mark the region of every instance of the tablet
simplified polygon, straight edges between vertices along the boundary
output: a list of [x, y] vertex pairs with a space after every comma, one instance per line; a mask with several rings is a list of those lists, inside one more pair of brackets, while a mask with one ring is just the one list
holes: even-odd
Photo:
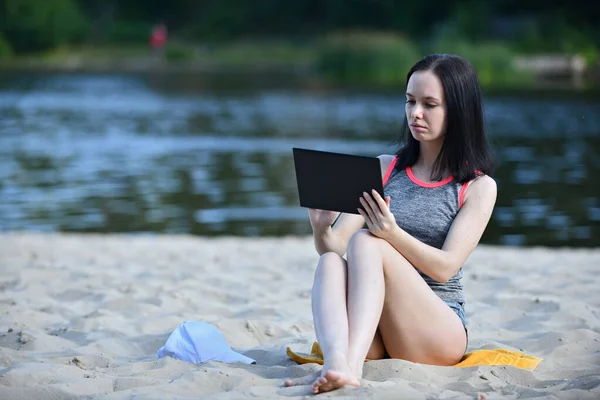
[[365, 192], [370, 193], [373, 188], [384, 198], [380, 162], [378, 158], [297, 148], [293, 148], [293, 154], [300, 206], [302, 207], [336, 211], [353, 214], [359, 214], [358, 208], [363, 208], [359, 200]]

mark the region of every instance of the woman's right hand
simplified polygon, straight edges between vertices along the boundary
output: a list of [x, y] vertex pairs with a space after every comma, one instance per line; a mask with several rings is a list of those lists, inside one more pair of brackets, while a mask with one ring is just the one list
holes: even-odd
[[310, 223], [314, 232], [323, 232], [332, 225], [339, 216], [340, 212], [309, 208], [308, 211], [309, 215]]

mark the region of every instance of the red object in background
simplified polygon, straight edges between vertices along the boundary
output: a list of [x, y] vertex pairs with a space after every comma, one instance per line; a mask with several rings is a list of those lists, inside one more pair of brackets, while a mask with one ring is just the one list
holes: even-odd
[[167, 30], [165, 25], [161, 24], [162, 25], [155, 26], [152, 30], [151, 36], [150, 39], [150, 43], [153, 48], [159, 48], [165, 45], [167, 40]]

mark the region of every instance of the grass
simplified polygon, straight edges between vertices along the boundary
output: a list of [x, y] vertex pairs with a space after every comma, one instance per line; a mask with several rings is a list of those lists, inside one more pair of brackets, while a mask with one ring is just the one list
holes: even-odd
[[[247, 40], [224, 43], [202, 44], [192, 44], [172, 39], [164, 50], [164, 62], [159, 65], [167, 69], [171, 66], [202, 70], [218, 70], [223, 67], [244, 69], [256, 66], [307, 67], [325, 82], [337, 85], [351, 85], [385, 87], [396, 87], [404, 85], [407, 71], [423, 55], [435, 52], [452, 53], [464, 56], [474, 65], [484, 88], [506, 88], [530, 86], [534, 80], [533, 75], [513, 68], [513, 60], [516, 54], [507, 43], [489, 42], [476, 44], [462, 39], [441, 41], [421, 47], [399, 34], [361, 31], [331, 33], [311, 41], [299, 43], [283, 40]], [[2, 65], [24, 65], [40, 67], [92, 67], [105, 66], [109, 68], [131, 65], [141, 68], [149, 68], [156, 65], [156, 59], [145, 42], [138, 45], [97, 45], [61, 46], [45, 53], [10, 58], [10, 47], [6, 43]], [[3, 47], [0, 35], [0, 54]]]
[[32, 57], [38, 57], [47, 62], [59, 62], [66, 59], [80, 58], [80, 59], [93, 61], [104, 60], [123, 60], [139, 58], [148, 56], [149, 50], [146, 46], [130, 45], [113, 46], [109, 45], [96, 46], [92, 45], [86, 45], [82, 46], [62, 46]]
[[[164, 62], [163, 67], [187, 64], [191, 67], [210, 68], [255, 66], [256, 65], [311, 65], [315, 63], [317, 53], [316, 49], [306, 45], [298, 46], [283, 42], [238, 42], [223, 44], [211, 44], [197, 45], [172, 40], [163, 50]], [[4, 57], [3, 65], [37, 65], [41, 67], [56, 67], [74, 65], [84, 66], [121, 65], [134, 62], [139, 65], [145, 63], [149, 66], [155, 65], [156, 57], [152, 49], [145, 45], [83, 45], [79, 46], [61, 46], [43, 53], [23, 55], [16, 57]]]
[[306, 44], [300, 45], [296, 45], [287, 42], [271, 41], [256, 42], [248, 41], [240, 41], [227, 44], [221, 44], [207, 45], [200, 47], [199, 52], [200, 59], [209, 60], [214, 63], [221, 65], [242, 65], [246, 63], [267, 63], [299, 64], [314, 63], [317, 55], [315, 47]]
[[13, 55], [12, 49], [10, 45], [3, 35], [0, 32], [0, 60], [4, 59], [8, 59], [12, 57]]
[[534, 80], [534, 76], [531, 72], [516, 69], [513, 65], [513, 61], [517, 54], [512, 51], [507, 45], [496, 42], [489, 42], [473, 43], [462, 40], [454, 40], [450, 41], [441, 41], [430, 46], [428, 53], [450, 53], [459, 55], [469, 60], [477, 71], [479, 80], [483, 88], [506, 88], [526, 86], [531, 85]]
[[420, 58], [418, 49], [409, 41], [399, 35], [373, 32], [339, 32], [324, 37], [318, 46], [317, 65], [317, 70], [331, 82], [345, 84], [362, 84], [399, 86], [404, 84], [406, 73], [415, 61]]

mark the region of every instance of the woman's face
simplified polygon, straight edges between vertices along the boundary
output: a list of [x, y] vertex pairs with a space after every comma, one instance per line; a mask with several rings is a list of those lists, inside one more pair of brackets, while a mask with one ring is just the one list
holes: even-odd
[[443, 141], [446, 128], [446, 106], [442, 84], [439, 78], [432, 71], [417, 71], [411, 76], [407, 85], [405, 110], [407, 119], [412, 136], [419, 142], [426, 142]]

